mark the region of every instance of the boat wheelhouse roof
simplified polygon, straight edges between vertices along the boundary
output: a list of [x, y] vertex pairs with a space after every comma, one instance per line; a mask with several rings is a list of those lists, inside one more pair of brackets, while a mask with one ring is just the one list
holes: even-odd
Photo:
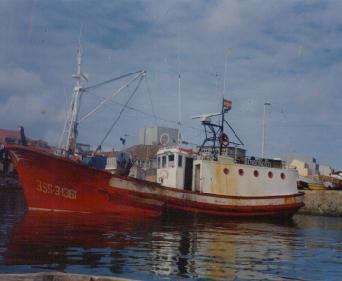
[[158, 150], [157, 155], [165, 154], [176, 153], [180, 153], [190, 155], [188, 156], [195, 154], [193, 150], [191, 149], [181, 147], [177, 146], [174, 146], [170, 147], [163, 147]]

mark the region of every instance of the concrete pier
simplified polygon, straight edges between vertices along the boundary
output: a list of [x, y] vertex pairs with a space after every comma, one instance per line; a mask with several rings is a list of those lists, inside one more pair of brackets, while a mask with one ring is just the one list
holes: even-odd
[[0, 274], [0, 281], [37, 281], [135, 281], [132, 279], [127, 279], [114, 277], [100, 276], [87, 275], [73, 274], [69, 274], [57, 272], [45, 272], [44, 273], [40, 273], [18, 274]]
[[305, 195], [304, 199], [305, 207], [301, 208], [299, 212], [301, 213], [317, 215], [338, 216], [342, 216], [342, 190], [305, 190]]

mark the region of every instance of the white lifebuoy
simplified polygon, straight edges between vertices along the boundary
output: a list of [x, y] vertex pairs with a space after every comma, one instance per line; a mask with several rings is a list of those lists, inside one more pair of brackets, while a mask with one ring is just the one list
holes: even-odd
[[168, 171], [166, 170], [162, 170], [160, 174], [160, 176], [163, 180], [164, 179], [168, 178]]

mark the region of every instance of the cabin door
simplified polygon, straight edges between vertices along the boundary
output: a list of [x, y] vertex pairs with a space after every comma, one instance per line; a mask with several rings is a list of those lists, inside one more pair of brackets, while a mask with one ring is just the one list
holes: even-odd
[[192, 175], [193, 163], [193, 159], [191, 158], [185, 158], [185, 165], [184, 182], [184, 189], [187, 190], [191, 191], [192, 187]]

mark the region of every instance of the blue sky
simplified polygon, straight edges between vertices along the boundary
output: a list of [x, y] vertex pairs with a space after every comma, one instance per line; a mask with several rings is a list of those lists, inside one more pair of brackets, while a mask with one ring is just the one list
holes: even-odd
[[[342, 1], [318, 1], [312, 0], [288, 1], [203, 1], [43, 1], [37, 0], [25, 1], [1, 0], [0, 8], [0, 128], [14, 129], [21, 125], [25, 126], [28, 136], [47, 140], [53, 144], [57, 142], [64, 123], [66, 96], [70, 99], [74, 82], [71, 77], [75, 68], [75, 52], [79, 38], [80, 25], [84, 26], [82, 36], [84, 71], [89, 78], [89, 85], [128, 72], [145, 69], [156, 114], [169, 122], [158, 119], [157, 124], [163, 126], [174, 126], [177, 119], [178, 55], [181, 77], [183, 137], [191, 142], [200, 143], [203, 135], [200, 125], [190, 116], [219, 111], [223, 88], [225, 55], [227, 49], [231, 51], [227, 59], [226, 88], [225, 97], [233, 100], [233, 108], [227, 117], [245, 143], [250, 155], [260, 156], [261, 144], [261, 122], [264, 102], [269, 101], [273, 104], [268, 118], [266, 152], [268, 156], [273, 157], [295, 153], [316, 157], [320, 163], [342, 170], [342, 122], [341, 113], [342, 97], [341, 93], [342, 79]], [[105, 143], [106, 147], [121, 148], [119, 138], [126, 133], [128, 145], [138, 142], [138, 127], [156, 125], [146, 85], [143, 83], [131, 105], [145, 113], [127, 110], [118, 125]], [[80, 141], [97, 145], [120, 110], [120, 106], [111, 103], [97, 116], [90, 118], [80, 125]], [[83, 103], [84, 112], [99, 101], [99, 96], [107, 96], [122, 84], [114, 84], [84, 98]], [[125, 95], [119, 96], [116, 102], [123, 102], [128, 96], [128, 90]]]

